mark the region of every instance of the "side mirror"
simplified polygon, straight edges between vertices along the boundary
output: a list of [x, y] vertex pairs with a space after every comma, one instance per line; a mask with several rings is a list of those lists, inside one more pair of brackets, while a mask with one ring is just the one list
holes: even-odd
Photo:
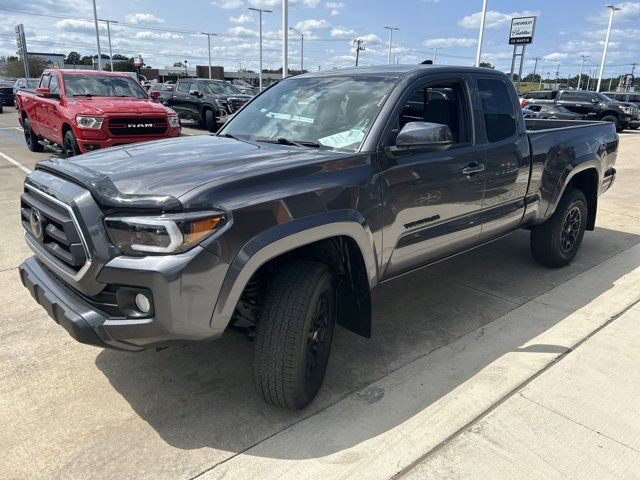
[[405, 125], [397, 136], [395, 150], [407, 150], [438, 151], [445, 150], [451, 147], [453, 143], [453, 139], [451, 131], [447, 125], [424, 122], [410, 122]]
[[599, 103], [599, 100], [596, 98], [592, 98], [591, 101], [591, 103], [595, 104]]
[[47, 98], [51, 97], [51, 93], [49, 88], [45, 87], [37, 87], [35, 92], [37, 96]]
[[191, 90], [190, 89], [189, 94], [195, 96], [199, 96], [200, 94], [198, 90]]
[[156, 100], [161, 97], [160, 92], [156, 91], [151, 91], [150, 94], [150, 98], [155, 101]]

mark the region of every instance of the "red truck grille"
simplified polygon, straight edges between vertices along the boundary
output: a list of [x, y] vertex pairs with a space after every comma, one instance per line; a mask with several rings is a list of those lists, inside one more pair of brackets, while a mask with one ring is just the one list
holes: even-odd
[[166, 118], [155, 117], [153, 118], [141, 118], [119, 117], [109, 118], [107, 126], [110, 133], [115, 136], [127, 136], [150, 135], [156, 135], [166, 133], [168, 126]]

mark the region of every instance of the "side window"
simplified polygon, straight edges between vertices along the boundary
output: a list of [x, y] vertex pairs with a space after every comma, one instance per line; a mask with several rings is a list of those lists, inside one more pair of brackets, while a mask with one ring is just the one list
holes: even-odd
[[58, 79], [57, 75], [52, 75], [51, 78], [49, 85], [50, 92], [53, 94], [59, 93], [59, 86]]
[[192, 82], [189, 87], [188, 92], [193, 91], [199, 91], [199, 88], [197, 83]]
[[188, 93], [189, 91], [189, 83], [187, 82], [179, 82], [177, 88], [176, 86], [176, 91], [179, 92], [184, 93]]
[[395, 143], [395, 137], [406, 124], [412, 122], [426, 122], [447, 125], [451, 131], [454, 144], [467, 142], [471, 141], [471, 130], [464, 86], [460, 83], [450, 82], [439, 84], [431, 84], [427, 86], [421, 87], [412, 93], [405, 104], [399, 116], [397, 127], [392, 132], [393, 138], [391, 144]]
[[50, 75], [48, 74], [42, 76], [40, 82], [39, 87], [44, 88], [48, 88], [50, 79]]
[[565, 101], [578, 102], [584, 102], [589, 101], [589, 100], [588, 96], [579, 93], [575, 93], [565, 92], [561, 95], [561, 99]]
[[514, 106], [507, 84], [503, 80], [495, 79], [478, 79], [478, 85], [482, 108], [487, 138], [489, 142], [494, 143], [512, 137], [517, 132], [517, 124]]

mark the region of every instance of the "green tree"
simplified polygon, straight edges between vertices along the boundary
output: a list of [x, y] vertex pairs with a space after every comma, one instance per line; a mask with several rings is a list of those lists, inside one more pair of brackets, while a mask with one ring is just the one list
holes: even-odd
[[173, 67], [184, 67], [184, 66], [183, 62], [177, 61], [179, 62], [174, 62]]
[[[22, 60], [15, 57], [8, 57], [7, 60], [3, 64], [2, 75], [13, 78], [17, 78], [24, 77], [24, 65]], [[29, 71], [30, 77], [39, 77], [47, 67], [47, 64], [45, 60], [39, 57], [32, 56], [28, 58]]]
[[117, 62], [114, 62], [114, 71], [127, 72], [135, 72], [136, 70], [135, 66], [134, 65], [134, 58], [132, 57], [126, 60]]
[[80, 54], [79, 53], [75, 51], [71, 51], [66, 57], [64, 61], [67, 64], [75, 65], [80, 64], [82, 63], [81, 58], [82, 58]]
[[489, 62], [480, 62], [479, 66], [481, 67], [495, 69], [495, 67]]

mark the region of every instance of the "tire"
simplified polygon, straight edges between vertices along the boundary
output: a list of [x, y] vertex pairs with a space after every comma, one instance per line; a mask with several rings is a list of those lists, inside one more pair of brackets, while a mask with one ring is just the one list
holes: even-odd
[[636, 130], [640, 128], [640, 125], [635, 125], [633, 126], [632, 126], [627, 127], [631, 130]]
[[620, 124], [618, 118], [612, 115], [607, 115], [601, 119], [601, 121], [614, 123], [613, 124], [615, 125], [616, 132], [620, 132], [624, 130], [624, 129]]
[[78, 155], [82, 153], [79, 148], [77, 142], [76, 138], [72, 130], [68, 130], [64, 135], [63, 144], [63, 149], [62, 156], [65, 158], [69, 158]]
[[254, 360], [254, 382], [258, 391], [266, 402], [288, 409], [301, 409], [311, 402], [317, 393], [323, 381], [329, 357], [336, 316], [336, 291], [332, 275], [327, 265], [314, 261], [296, 260], [284, 265], [273, 279], [263, 303], [256, 329]]
[[209, 132], [213, 133], [217, 132], [218, 128], [218, 127], [213, 110], [209, 109], [207, 109], [204, 113], [204, 122], [205, 126]]
[[568, 186], [554, 213], [546, 222], [532, 229], [530, 239], [531, 250], [534, 258], [543, 265], [556, 268], [569, 264], [579, 249], [584, 235], [587, 219], [587, 203], [584, 193]]
[[4, 113], [3, 112], [3, 105], [0, 104], [0, 114]]
[[35, 134], [31, 128], [29, 119], [26, 116], [23, 120], [23, 130], [26, 143], [29, 150], [33, 152], [41, 152], [44, 150], [44, 146], [38, 142], [38, 138]]

